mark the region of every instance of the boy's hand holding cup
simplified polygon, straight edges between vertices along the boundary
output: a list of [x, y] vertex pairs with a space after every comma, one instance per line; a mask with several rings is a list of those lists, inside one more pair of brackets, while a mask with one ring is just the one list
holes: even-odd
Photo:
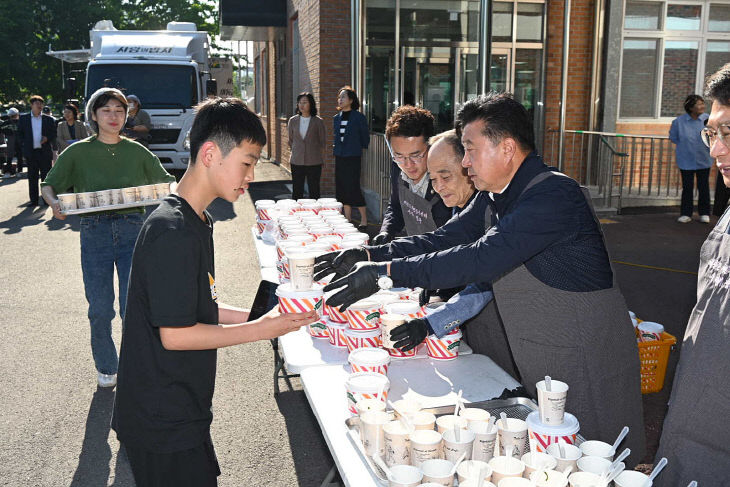
[[315, 310], [297, 313], [281, 313], [277, 306], [259, 319], [263, 327], [263, 339], [273, 339], [299, 329], [301, 327], [317, 320], [318, 316]]

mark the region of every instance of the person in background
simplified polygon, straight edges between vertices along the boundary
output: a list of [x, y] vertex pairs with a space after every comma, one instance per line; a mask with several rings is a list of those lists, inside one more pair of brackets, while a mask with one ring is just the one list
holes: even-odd
[[261, 122], [238, 98], [211, 98], [198, 105], [190, 136], [191, 161], [174, 194], [167, 197], [144, 223], [134, 250], [130, 280], [128, 305], [123, 327], [118, 386], [113, 410], [112, 427], [123, 445], [138, 487], [211, 487], [216, 485], [220, 470], [210, 433], [218, 348], [279, 337], [315, 320], [315, 312], [280, 314], [276, 308], [259, 319], [249, 321], [249, 311], [230, 307], [221, 302], [217, 292], [212, 219], [206, 209], [217, 197], [233, 203], [243, 194], [254, 179], [254, 169], [267, 138]]
[[391, 165], [391, 194], [379, 233], [373, 239], [374, 246], [386, 243], [405, 231], [408, 236], [423, 234], [434, 230], [444, 224], [450, 218], [452, 213], [432, 186], [428, 175], [427, 162], [429, 151], [428, 140], [434, 133], [434, 118], [429, 110], [411, 105], [404, 105], [395, 110], [387, 122], [385, 133], [393, 161]]
[[[100, 88], [89, 98], [86, 108], [86, 118], [97, 135], [75, 143], [64, 150], [42, 184], [43, 197], [52, 209], [54, 217], [62, 220], [67, 218], [61, 211], [57, 193], [97, 191], [175, 181], [174, 177], [167, 173], [156, 156], [140, 144], [120, 136], [127, 117], [127, 100], [119, 90], [111, 88]], [[91, 333], [91, 348], [97, 372], [97, 384], [102, 387], [113, 387], [116, 383], [118, 356], [112, 336], [112, 321], [115, 315], [114, 267], [117, 271], [119, 294], [119, 314], [124, 317], [133, 247], [144, 220], [144, 208], [140, 207], [85, 213], [80, 219], [81, 265]]]
[[[666, 470], [653, 481], [656, 487], [683, 486], [694, 480], [701, 486], [728, 485], [728, 467], [730, 463], [730, 420], [730, 318], [730, 211], [726, 210], [708, 236], [701, 249], [697, 286], [697, 302], [689, 317], [671, 392], [668, 412], [664, 422], [655, 462], [665, 456], [668, 460]], [[712, 101], [711, 111], [703, 132], [703, 138], [726, 186], [730, 186], [730, 62], [706, 80], [705, 96]]]
[[296, 114], [289, 119], [287, 127], [288, 133], [288, 142], [291, 152], [290, 161], [293, 187], [292, 199], [303, 199], [305, 180], [309, 191], [308, 197], [315, 199], [320, 198], [320, 182], [324, 152], [326, 148], [326, 132], [323, 120], [317, 114], [316, 103], [312, 94], [307, 92], [298, 95], [297, 100]]
[[146, 111], [141, 109], [141, 103], [138, 97], [132, 94], [127, 97], [129, 104], [129, 114], [125, 128], [124, 135], [140, 143], [149, 148], [150, 132], [152, 128], [151, 119], [149, 115]]
[[[0, 123], [0, 132], [4, 135], [6, 144], [6, 158], [5, 163], [2, 169], [3, 173], [3, 178], [9, 178], [16, 177], [22, 170], [22, 152], [21, 145], [18, 138], [19, 111], [14, 107], [9, 109], [7, 113], [8, 119]], [[17, 164], [13, 166], [13, 160], [14, 156], [17, 160]]]
[[338, 91], [338, 105], [339, 113], [334, 116], [333, 123], [335, 171], [336, 199], [343, 203], [343, 211], [346, 218], [351, 219], [352, 206], [358, 209], [360, 215], [359, 230], [363, 232], [367, 232], [367, 206], [360, 185], [360, 179], [362, 152], [369, 144], [369, 131], [365, 116], [358, 111], [360, 105], [357, 95], [348, 85]]
[[86, 139], [89, 135], [84, 124], [78, 120], [78, 108], [73, 104], [65, 104], [62, 114], [64, 119], [58, 122], [56, 144], [60, 155], [67, 147], [78, 140]]
[[676, 146], [676, 162], [681, 172], [682, 180], [681, 214], [677, 221], [682, 224], [692, 221], [694, 184], [695, 177], [699, 194], [698, 203], [699, 222], [710, 223], [710, 208], [709, 173], [712, 162], [708, 149], [703, 143], [700, 135], [709, 116], [705, 112], [706, 105], [702, 97], [693, 93], [685, 99], [684, 106], [686, 113], [673, 120], [669, 132], [669, 138]]
[[52, 166], [52, 161], [54, 157], [53, 148], [56, 137], [56, 123], [54, 118], [48, 115], [42, 114], [44, 99], [36, 94], [30, 97], [31, 112], [20, 116], [18, 130], [18, 135], [28, 167], [29, 202], [26, 206], [39, 206], [39, 180], [44, 181]]

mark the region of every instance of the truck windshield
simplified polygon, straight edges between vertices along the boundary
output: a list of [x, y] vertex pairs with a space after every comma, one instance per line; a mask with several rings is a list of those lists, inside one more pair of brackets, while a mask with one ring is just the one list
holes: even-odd
[[171, 108], [190, 108], [196, 105], [198, 101], [195, 70], [190, 66], [143, 64], [95, 64], [89, 67], [86, 90], [88, 98], [93, 92], [102, 87], [111, 87], [119, 89], [126, 94], [134, 94], [140, 99], [142, 107], [146, 109]]

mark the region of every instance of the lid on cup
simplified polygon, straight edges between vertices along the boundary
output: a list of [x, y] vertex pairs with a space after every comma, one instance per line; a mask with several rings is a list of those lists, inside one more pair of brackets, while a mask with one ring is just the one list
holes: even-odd
[[390, 364], [390, 356], [385, 349], [368, 347], [354, 350], [349, 355], [347, 360], [351, 363], [355, 363], [362, 366], [368, 366], [375, 367]]
[[644, 321], [638, 324], [639, 330], [654, 333], [660, 334], [664, 332], [664, 326], [658, 323], [648, 321]]
[[326, 203], [336, 203], [338, 199], [329, 197], [324, 197], [316, 200], [317, 201], [321, 204]]
[[329, 327], [337, 329], [344, 329], [349, 325], [346, 323], [338, 323], [333, 321], [328, 318], [325, 321], [327, 327]]
[[386, 376], [382, 374], [371, 372], [356, 372], [349, 375], [346, 381], [346, 387], [350, 392], [367, 393], [376, 393], [382, 390], [388, 390], [390, 382]]
[[540, 420], [539, 411], [533, 411], [527, 416], [526, 421], [529, 429], [535, 433], [546, 436], [569, 436], [578, 433], [580, 427], [579, 422], [575, 416], [569, 413], [564, 413], [564, 419], [563, 424], [552, 426], [543, 424]]
[[300, 198], [296, 200], [297, 203], [302, 204], [308, 203], [312, 203], [317, 201], [316, 199], [308, 198]]
[[312, 289], [301, 291], [295, 291], [293, 288], [291, 283], [286, 283], [278, 285], [276, 292], [277, 297], [292, 298], [322, 298], [323, 294], [323, 286], [315, 283], [312, 284]]
[[367, 299], [363, 299], [354, 303], [347, 308], [354, 311], [360, 311], [377, 310], [381, 307], [379, 301]]
[[274, 207], [277, 203], [273, 200], [263, 199], [255, 202], [255, 206], [257, 209], [262, 208], [260, 209]]
[[387, 313], [392, 314], [411, 314], [418, 313], [420, 307], [418, 303], [409, 301], [400, 300], [400, 302], [396, 302], [385, 305], [385, 309]]
[[371, 330], [354, 330], [348, 327], [344, 332], [346, 336], [350, 336], [354, 339], [361, 338], [369, 338], [378, 337], [382, 334], [380, 328], [376, 328]]

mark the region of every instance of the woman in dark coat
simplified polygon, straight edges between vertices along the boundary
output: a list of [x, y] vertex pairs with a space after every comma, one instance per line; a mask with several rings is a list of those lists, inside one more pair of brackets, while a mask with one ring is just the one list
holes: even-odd
[[352, 207], [356, 207], [360, 214], [360, 224], [358, 228], [363, 232], [367, 230], [367, 210], [365, 200], [360, 187], [360, 178], [362, 150], [367, 148], [369, 144], [369, 132], [367, 122], [363, 114], [358, 111], [360, 105], [357, 95], [349, 86], [345, 86], [338, 92], [338, 107], [340, 111], [334, 118], [334, 145], [336, 196], [337, 200], [343, 203], [344, 213], [349, 220], [351, 216]]

